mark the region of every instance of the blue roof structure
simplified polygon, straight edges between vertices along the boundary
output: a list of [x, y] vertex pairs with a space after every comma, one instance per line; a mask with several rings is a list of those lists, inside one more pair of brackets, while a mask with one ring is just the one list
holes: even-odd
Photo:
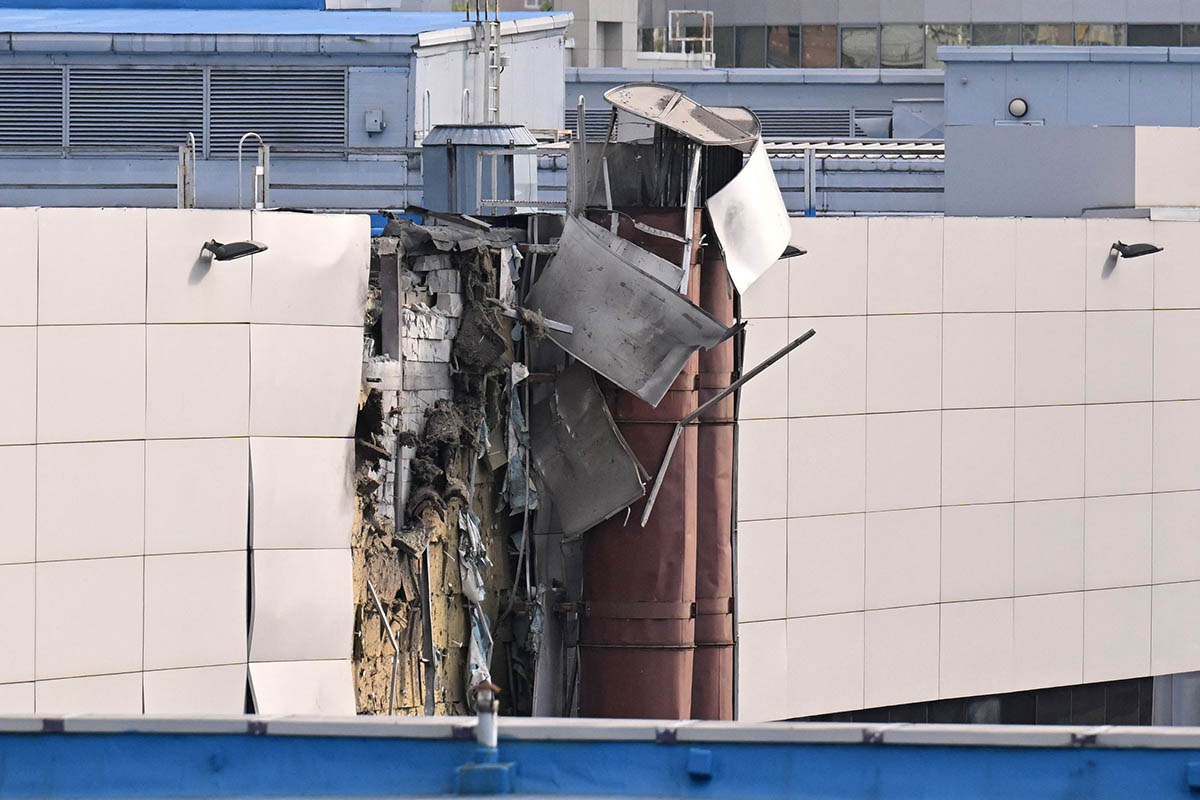
[[[424, 33], [470, 26], [462, 12], [321, 11], [289, 8], [244, 10], [244, 5], [237, 10], [221, 10], [210, 7], [200, 10], [191, 9], [73, 8], [22, 9], [0, 7], [0, 32], [11, 33], [182, 35], [310, 35], [415, 36]], [[500, 21], [513, 21], [548, 16], [543, 12], [501, 12]], [[296, 2], [292, 0], [254, 0], [258, 2]]]

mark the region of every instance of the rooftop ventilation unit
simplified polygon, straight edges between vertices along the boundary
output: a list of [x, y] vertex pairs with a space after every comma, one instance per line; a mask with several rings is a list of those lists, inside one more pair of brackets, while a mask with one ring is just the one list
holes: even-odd
[[425, 138], [422, 147], [422, 174], [424, 189], [424, 206], [430, 210], [473, 215], [497, 216], [515, 213], [522, 207], [528, 210], [537, 198], [537, 172], [536, 139], [525, 126], [497, 124], [436, 125]]

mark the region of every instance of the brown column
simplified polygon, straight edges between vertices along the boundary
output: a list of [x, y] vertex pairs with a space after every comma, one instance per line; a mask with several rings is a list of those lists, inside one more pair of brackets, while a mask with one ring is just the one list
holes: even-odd
[[[733, 670], [732, 479], [734, 444], [734, 398], [732, 394], [700, 416], [697, 441], [698, 467], [696, 641], [692, 695], [692, 718], [730, 721], [733, 717]], [[716, 247], [706, 248], [702, 270], [700, 305], [728, 326], [734, 323], [733, 289], [728, 280], [725, 264]], [[699, 399], [702, 403], [730, 384], [734, 369], [733, 339], [699, 355]]]
[[[583, 535], [584, 610], [581, 633], [580, 715], [584, 716], [673, 718], [683, 719], [691, 717], [697, 573], [697, 426], [690, 426], [681, 437], [646, 528], [639, 525], [645, 499], [635, 504], [628, 515], [618, 514]], [[656, 408], [609, 384], [604, 391], [618, 428], [650, 476], [656, 475], [677, 422], [696, 408], [698, 360], [694, 356]], [[677, 264], [682, 249], [677, 243], [639, 233], [622, 217], [618, 234]], [[634, 218], [658, 228], [682, 234], [684, 212], [679, 209], [626, 209]], [[688, 296], [698, 304], [701, 291], [696, 249]], [[694, 229], [700, 231], [698, 211]]]

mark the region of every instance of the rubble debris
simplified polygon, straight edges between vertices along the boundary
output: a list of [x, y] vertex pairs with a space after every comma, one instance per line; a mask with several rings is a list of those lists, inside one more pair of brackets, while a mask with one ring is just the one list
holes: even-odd
[[693, 353], [702, 347], [711, 348], [735, 332], [679, 294], [678, 287], [667, 286], [613, 253], [579, 218], [568, 216], [557, 254], [530, 290], [525, 305], [576, 328], [572, 336], [549, 331], [547, 336], [569, 353], [650, 405], [657, 405]]

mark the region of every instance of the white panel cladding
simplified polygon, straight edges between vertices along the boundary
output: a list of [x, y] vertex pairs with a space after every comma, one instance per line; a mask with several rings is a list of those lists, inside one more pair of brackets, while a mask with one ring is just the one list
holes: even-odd
[[38, 325], [140, 323], [146, 322], [146, 209], [82, 209], [55, 208], [37, 210], [38, 245]]
[[314, 550], [256, 550], [252, 558], [254, 595], [250, 634], [250, 658], [251, 662], [270, 661], [338, 659], [348, 657], [353, 627], [353, 600], [351, 552], [349, 548]]
[[33, 327], [0, 327], [0, 372], [5, 378], [0, 384], [0, 442], [12, 444], [25, 444], [36, 442], [37, 400], [37, 329]]
[[356, 706], [351, 662], [348, 658], [340, 660], [275, 662], [252, 663], [249, 667], [250, 684], [257, 712], [268, 715], [353, 716]]
[[10, 446], [0, 446], [0, 518], [3, 522], [0, 526], [0, 564], [10, 564], [34, 562], [36, 550], [36, 448], [32, 446]]
[[244, 712], [247, 683], [247, 668], [244, 663], [218, 666], [147, 671], [143, 674], [144, 711], [148, 715], [234, 715]]
[[354, 512], [353, 476], [354, 472], [354, 444], [352, 439], [326, 438], [256, 438], [251, 439], [251, 478], [254, 496], [251, 545], [255, 550], [309, 548], [349, 548]]
[[4, 242], [5, 261], [4, 268], [0, 273], [0, 326], [36, 325], [38, 308], [37, 297], [38, 275], [37, 250], [38, 245], [37, 210], [29, 208], [2, 208], [0, 212], [0, 241]]
[[[272, 499], [293, 514], [260, 513], [261, 537], [279, 548], [332, 547], [326, 579], [345, 588], [324, 599], [339, 631], [293, 624], [290, 634], [297, 651], [275, 656], [332, 659], [344, 669], [302, 669], [260, 675], [259, 693], [308, 698], [294, 710], [354, 713], [353, 683], [348, 664], [352, 612], [349, 537], [352, 523], [351, 436], [359, 389], [363, 298], [368, 272], [369, 230], [365, 216], [290, 215], [281, 226], [269, 212], [255, 217], [288, 264], [266, 262], [256, 283], [257, 258], [215, 263], [199, 249], [206, 240], [237, 241], [252, 237], [252, 212], [121, 209], [21, 209], [0, 211], [0, 238], [5, 256], [0, 288], [0, 478], [0, 604], [7, 612], [0, 621], [0, 713], [238, 713], [244, 710], [249, 656], [248, 599], [266, 608], [286, 606], [296, 586], [275, 590], [263, 579], [260, 596], [250, 599], [252, 287], [260, 288], [259, 319], [271, 322], [260, 375], [260, 414], [281, 410], [277, 430], [260, 418], [266, 433], [310, 437], [277, 458], [260, 458], [255, 476], [266, 500], [268, 486], [302, 482], [302, 499], [278, 491]], [[287, 407], [272, 391], [289, 391]], [[313, 525], [322, 526], [324, 538], [313, 539]]]
[[[814, 327], [818, 337], [789, 357], [785, 420], [776, 416], [781, 399], [772, 396], [772, 419], [742, 422], [738, 517], [777, 529], [786, 521], [786, 619], [777, 619], [778, 598], [772, 601], [769, 621], [743, 622], [756, 656], [784, 659], [784, 664], [757, 665], [739, 681], [743, 717], [779, 719], [959, 696], [1200, 670], [1200, 650], [1189, 633], [1200, 599], [1200, 382], [1193, 334], [1200, 333], [1200, 285], [1191, 255], [1200, 241], [1200, 224], [1121, 219], [925, 219], [921, 218], [794, 219], [793, 242], [811, 253], [776, 266], [762, 278], [777, 289], [755, 302], [774, 326], [783, 313], [777, 295], [787, 289], [788, 337]], [[1116, 240], [1162, 244], [1165, 252], [1131, 261], [1108, 259]], [[862, 614], [862, 698], [851, 675], [859, 658], [851, 620]], [[767, 688], [765, 670], [783, 670], [789, 680], [786, 700]], [[747, 585], [773, 566], [740, 575], [739, 598]], [[752, 656], [742, 645], [740, 669]]]

